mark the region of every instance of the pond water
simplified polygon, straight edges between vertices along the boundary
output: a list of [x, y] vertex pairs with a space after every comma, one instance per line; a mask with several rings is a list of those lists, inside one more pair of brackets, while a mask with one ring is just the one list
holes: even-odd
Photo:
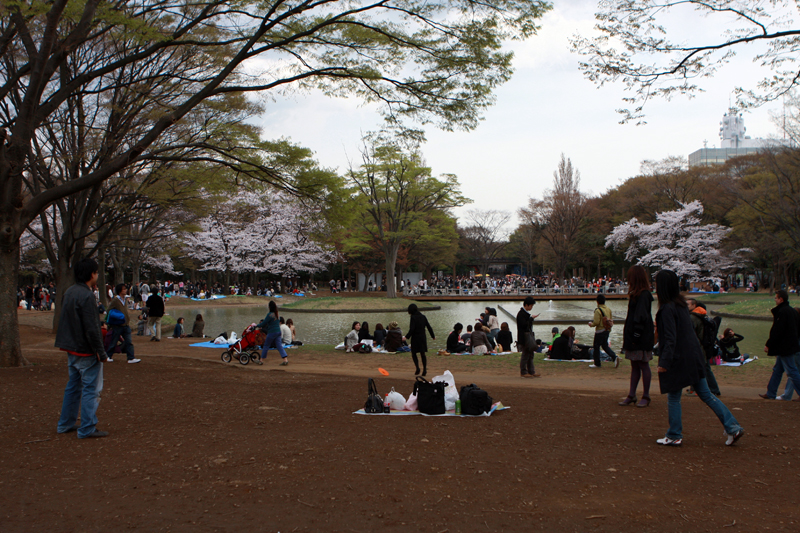
[[[407, 331], [410, 316], [405, 312], [383, 313], [293, 313], [287, 309], [280, 313], [286, 318], [292, 318], [296, 326], [298, 338], [305, 343], [337, 345], [351, 329], [352, 321], [368, 322], [372, 331], [378, 322], [385, 326], [393, 320], [397, 321], [403, 331]], [[516, 341], [516, 326], [514, 318], [521, 307], [521, 302], [505, 301], [482, 301], [459, 302], [439, 302], [441, 310], [424, 312], [437, 336], [437, 341], [429, 344], [430, 349], [444, 347], [447, 336], [456, 322], [460, 322], [465, 326], [475, 323], [485, 306], [496, 307], [500, 323], [507, 321]], [[197, 307], [167, 308], [167, 314], [177, 319], [179, 315], [186, 319], [186, 329], [190, 330], [196, 313], [202, 314], [206, 323], [205, 333], [212, 337], [224, 332], [236, 331], [238, 336], [251, 323], [260, 321], [266, 314], [266, 306], [204, 307], [200, 302]], [[593, 300], [579, 301], [557, 301], [538, 301], [532, 312], [539, 315], [538, 320], [591, 320], [596, 305]], [[741, 351], [761, 356], [772, 322], [723, 318], [720, 332], [729, 326], [746, 339], [740, 344]], [[606, 303], [615, 317], [615, 325], [611, 332], [610, 343], [612, 349], [617, 350], [621, 347], [624, 318], [627, 311], [627, 300], [611, 300]], [[591, 344], [594, 330], [584, 323], [576, 326], [576, 337], [581, 343]], [[549, 339], [552, 324], [535, 324], [534, 328], [537, 338]], [[562, 332], [566, 325], [556, 324]], [[655, 303], [652, 311], [655, 317], [656, 308]]]

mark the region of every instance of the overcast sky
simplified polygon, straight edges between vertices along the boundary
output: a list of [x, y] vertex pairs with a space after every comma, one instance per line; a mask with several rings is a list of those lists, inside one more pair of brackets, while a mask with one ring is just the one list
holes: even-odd
[[[678, 96], [670, 102], [652, 101], [645, 107], [647, 125], [619, 125], [620, 115], [614, 111], [623, 106], [621, 98], [626, 95], [621, 85], [608, 85], [599, 90], [577, 70], [578, 57], [570, 53], [568, 39], [575, 33], [591, 35], [597, 2], [585, 0], [555, 1], [554, 9], [541, 20], [541, 32], [524, 43], [513, 43], [515, 75], [496, 91], [497, 103], [486, 111], [485, 118], [475, 131], [451, 133], [429, 128], [423, 152], [434, 174], [456, 173], [464, 194], [475, 202], [456, 211], [460, 217], [469, 208], [509, 210], [513, 212], [550, 187], [562, 151], [582, 174], [581, 190], [597, 195], [637, 174], [642, 160], [657, 160], [672, 156], [687, 156], [708, 141], [708, 147], [719, 146], [719, 123], [727, 109], [734, 86], [741, 85], [753, 88], [763, 74], [743, 53], [714, 77], [701, 83], [707, 91], [692, 99]], [[289, 137], [294, 142], [312, 149], [322, 165], [344, 171], [350, 160], [357, 161], [361, 134], [380, 127], [380, 119], [372, 109], [360, 106], [357, 100], [331, 99], [316, 93], [268, 102], [261, 119], [265, 138]], [[781, 108], [778, 104], [744, 113], [747, 134], [755, 138], [779, 135], [768, 114]], [[716, 31], [708, 20], [681, 17], [680, 24], [688, 37]]]

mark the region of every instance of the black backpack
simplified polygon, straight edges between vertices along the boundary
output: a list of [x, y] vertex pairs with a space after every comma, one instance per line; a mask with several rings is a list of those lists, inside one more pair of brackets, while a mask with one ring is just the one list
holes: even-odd
[[364, 409], [366, 413], [370, 414], [383, 413], [384, 411], [384, 400], [380, 397], [373, 379], [369, 377], [368, 382], [368, 398], [365, 404]]
[[701, 344], [704, 350], [706, 356], [708, 359], [718, 356], [717, 341], [718, 326], [716, 322], [707, 315], [699, 315], [702, 321], [703, 329]]
[[467, 415], [480, 415], [490, 411], [494, 400], [489, 396], [487, 392], [472, 384], [465, 386], [462, 386], [460, 391], [461, 413]]

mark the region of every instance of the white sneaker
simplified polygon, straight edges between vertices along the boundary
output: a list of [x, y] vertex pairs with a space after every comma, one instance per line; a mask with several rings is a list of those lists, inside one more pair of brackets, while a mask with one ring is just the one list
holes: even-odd
[[590, 367], [588, 368], [600, 368], [600, 367], [593, 364], [588, 366]]
[[619, 367], [620, 362], [620, 358], [621, 357], [617, 356], [614, 362], [614, 367], [617, 368]]
[[129, 364], [138, 363], [142, 360], [138, 359], [135, 358], [135, 359], [128, 360], [128, 362]]
[[657, 440], [657, 443], [661, 445], [670, 446], [681, 446], [682, 444], [682, 439], [678, 439], [674, 440], [667, 437], [660, 439]]
[[106, 362], [110, 363], [114, 361], [113, 360], [111, 357], [108, 357], [106, 361]]
[[727, 439], [725, 444], [726, 446], [730, 446], [737, 442], [744, 434], [744, 430], [740, 428], [736, 433], [732, 434], [727, 434], [726, 432]]
[[779, 395], [778, 397], [777, 395], [775, 399], [778, 400], [783, 400], [783, 399], [782, 395]]

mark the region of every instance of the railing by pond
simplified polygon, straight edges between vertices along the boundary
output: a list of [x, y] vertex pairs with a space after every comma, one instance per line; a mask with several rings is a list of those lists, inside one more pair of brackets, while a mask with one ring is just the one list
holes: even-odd
[[551, 295], [572, 295], [576, 296], [598, 294], [627, 294], [629, 288], [625, 285], [607, 286], [596, 288], [573, 287], [557, 288], [552, 287], [532, 288], [497, 288], [493, 287], [485, 288], [441, 288], [435, 287], [424, 289], [416, 286], [403, 288], [403, 296], [497, 296], [518, 295], [522, 296]]

